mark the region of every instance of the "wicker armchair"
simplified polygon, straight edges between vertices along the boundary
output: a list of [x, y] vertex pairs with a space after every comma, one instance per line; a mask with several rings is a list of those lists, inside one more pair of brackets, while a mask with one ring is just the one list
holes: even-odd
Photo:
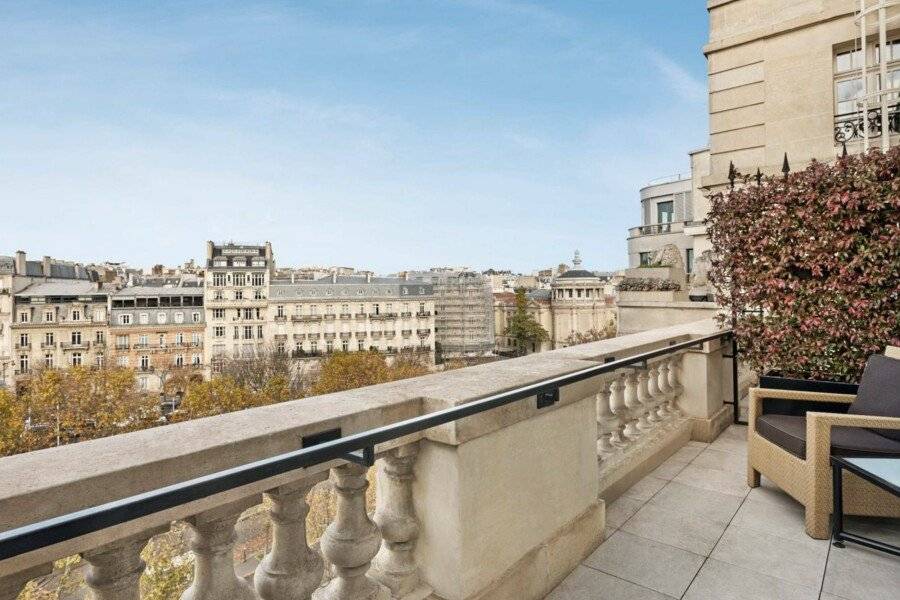
[[[897, 356], [894, 349], [881, 356], [870, 357], [857, 395], [837, 394], [754, 388], [750, 390], [748, 428], [748, 486], [757, 488], [762, 474], [806, 507], [806, 533], [814, 538], [827, 539], [830, 534], [830, 517], [832, 502], [831, 454], [900, 457], [900, 361], [888, 356]], [[900, 499], [847, 472], [843, 480], [844, 514], [872, 516], [900, 517]], [[805, 403], [812, 402], [833, 404], [836, 412], [807, 412], [804, 416], [770, 415], [763, 413], [763, 399], [779, 399]]]

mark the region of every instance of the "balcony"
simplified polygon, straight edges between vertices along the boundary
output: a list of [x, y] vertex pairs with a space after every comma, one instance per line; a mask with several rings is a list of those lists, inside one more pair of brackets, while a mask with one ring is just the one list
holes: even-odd
[[417, 329], [416, 331], [418, 336], [422, 338], [426, 338], [431, 334], [431, 330], [429, 329]]
[[292, 322], [318, 322], [322, 320], [322, 315], [295, 315], [291, 317]]
[[691, 222], [678, 221], [674, 222], [651, 224], [634, 227], [629, 229], [629, 238], [654, 235], [677, 233], [683, 233], [686, 225], [690, 225]]
[[400, 315], [401, 318], [411, 318], [412, 316], [412, 312], [401, 312]]
[[81, 342], [61, 342], [60, 347], [64, 350], [87, 350], [90, 346], [90, 342], [83, 341]]
[[277, 315], [273, 318], [275, 322], [286, 322], [288, 316], [284, 315]]
[[339, 319], [344, 320], [348, 320], [352, 318], [352, 315], [349, 313], [343, 313], [339, 314]]
[[[836, 115], [834, 119], [834, 141], [839, 145], [861, 142], [865, 136], [867, 128], [869, 139], [880, 137], [882, 132], [881, 107], [868, 109], [867, 117], [864, 121], [861, 111]], [[900, 134], [900, 103], [888, 107], [888, 126], [890, 135]]]
[[364, 320], [368, 317], [367, 313], [354, 313], [354, 318], [358, 320]]
[[342, 332], [339, 334], [341, 339], [345, 340], [350, 339], [352, 335], [351, 332]]
[[430, 312], [432, 311], [417, 311], [416, 316], [420, 318], [430, 317], [432, 313]]
[[334, 314], [329, 314], [331, 313], [323, 315], [325, 321], [332, 321], [336, 319], [338, 315]]
[[[139, 555], [146, 542], [180, 520], [191, 527], [195, 572], [190, 597], [260, 599], [369, 597], [362, 589], [380, 594], [379, 598], [490, 598], [570, 600], [582, 598], [817, 598], [822, 590], [835, 597], [891, 598], [896, 591], [893, 560], [858, 548], [830, 549], [828, 541], [804, 538], [802, 510], [791, 500], [766, 484], [751, 491], [746, 485], [745, 428], [732, 426], [730, 349], [711, 322], [698, 322], [402, 381], [294, 401], [0, 459], [0, 588], [12, 599], [29, 579], [47, 575], [54, 560], [80, 552], [92, 570], [86, 584], [137, 599]], [[241, 513], [253, 507], [271, 518], [272, 539], [261, 562], [230, 564]], [[307, 546], [305, 524], [308, 491], [329, 476], [338, 498], [334, 519], [319, 545]], [[44, 538], [23, 527], [86, 509], [72, 533]], [[376, 463], [378, 484], [373, 518], [366, 515], [366, 465]], [[115, 516], [99, 505], [125, 498], [130, 508]], [[298, 441], [315, 435], [319, 443], [298, 450]], [[888, 534], [900, 538], [896, 525], [883, 525]], [[217, 594], [198, 596], [198, 590], [217, 590]], [[155, 490], [174, 485], [164, 497]], [[19, 474], [32, 473], [26, 486]]]
[[28, 351], [30, 351], [32, 347], [32, 343], [22, 344], [19, 343], [15, 344], [15, 350]]

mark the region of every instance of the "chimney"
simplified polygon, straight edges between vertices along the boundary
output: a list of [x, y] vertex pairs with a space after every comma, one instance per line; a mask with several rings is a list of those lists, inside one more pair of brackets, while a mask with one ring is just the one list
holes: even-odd
[[207, 259], [212, 259], [213, 257], [214, 244], [213, 241], [207, 241], [206, 245], [207, 251]]
[[27, 273], [26, 256], [25, 251], [18, 250], [15, 255], [15, 270], [16, 274], [20, 275], [24, 275]]
[[373, 274], [369, 271], [367, 272], [366, 273], [366, 281], [367, 283], [371, 283], [372, 275]]
[[291, 282], [292, 284], [295, 283], [295, 273], [293, 272], [291, 272]]
[[42, 268], [44, 277], [48, 278], [52, 276], [51, 257], [45, 255], [42, 260]]

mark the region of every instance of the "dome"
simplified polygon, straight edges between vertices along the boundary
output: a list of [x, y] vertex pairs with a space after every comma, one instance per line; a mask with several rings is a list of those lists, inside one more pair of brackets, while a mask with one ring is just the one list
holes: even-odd
[[578, 278], [595, 278], [596, 276], [592, 272], [580, 269], [572, 269], [574, 270], [569, 270], [562, 274], [558, 276], [559, 279]]

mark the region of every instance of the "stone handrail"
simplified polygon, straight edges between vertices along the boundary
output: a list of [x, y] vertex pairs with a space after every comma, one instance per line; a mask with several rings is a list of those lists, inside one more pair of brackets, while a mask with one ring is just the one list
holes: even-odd
[[[143, 565], [139, 555], [148, 540], [179, 520], [190, 526], [195, 576], [183, 599], [423, 598], [432, 592], [448, 600], [486, 596], [540, 598], [601, 541], [604, 502], [637, 473], [666, 458], [653, 450], [699, 435], [722, 417], [724, 386], [720, 348], [712, 341], [699, 350], [685, 350], [560, 387], [558, 403], [539, 410], [535, 401], [520, 401], [381, 444], [375, 448], [378, 470], [376, 511], [371, 519], [365, 512], [366, 467], [338, 460], [287, 473], [0, 561], [0, 600], [13, 600], [28, 580], [48, 572], [53, 560], [80, 553], [90, 567], [85, 583], [102, 600], [136, 599]], [[716, 332], [711, 321], [650, 331], [515, 359], [227, 414], [0, 459], [0, 532], [298, 449], [303, 437], [338, 427], [345, 436], [579, 371], [612, 358], [621, 359]], [[241, 512], [260, 503], [264, 494], [273, 529], [271, 549], [257, 568], [251, 585], [236, 575], [232, 561], [235, 527]], [[306, 493], [328, 476], [337, 494], [337, 514], [315, 551], [305, 544]], [[526, 584], [524, 597], [509, 590]]]

